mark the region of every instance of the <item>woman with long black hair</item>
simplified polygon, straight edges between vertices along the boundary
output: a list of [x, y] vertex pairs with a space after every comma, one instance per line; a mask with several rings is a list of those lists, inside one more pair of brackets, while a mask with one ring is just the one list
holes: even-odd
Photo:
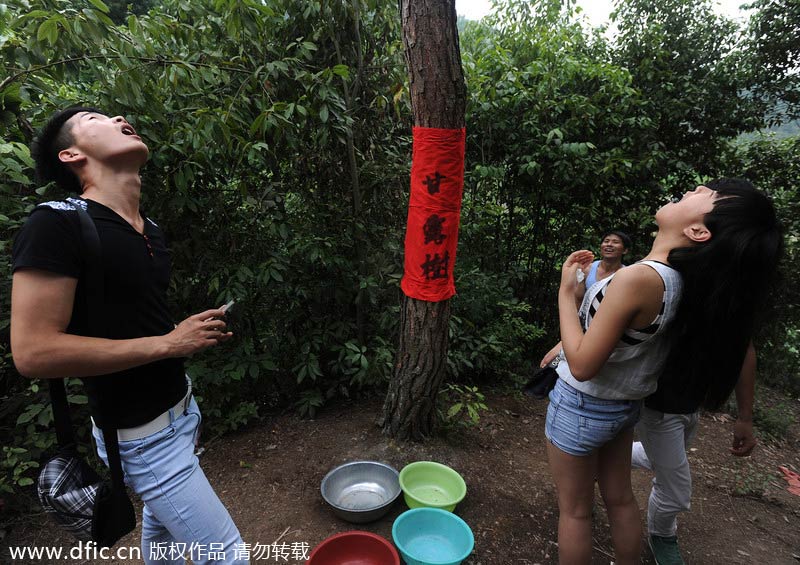
[[585, 268], [593, 258], [590, 251], [573, 252], [564, 263], [559, 294], [559, 316], [562, 341], [557, 385], [551, 393], [545, 432], [548, 439], [548, 456], [559, 496], [559, 555], [561, 564], [589, 563], [591, 556], [591, 520], [596, 478], [608, 512], [617, 564], [638, 563], [641, 550], [641, 528], [638, 507], [631, 489], [630, 470], [633, 427], [639, 418], [642, 400], [654, 393], [668, 359], [681, 373], [708, 406], [719, 406], [733, 389], [755, 326], [756, 315], [776, 266], [782, 240], [771, 201], [745, 180], [719, 180], [686, 193], [681, 200], [664, 205], [654, 216], [659, 230], [649, 254], [641, 261], [590, 287], [578, 309], [575, 303], [578, 269]]
[[736, 179], [722, 179], [706, 185], [726, 197], [705, 220], [714, 237], [704, 246], [675, 249], [668, 260], [682, 274], [685, 292], [674, 323], [674, 342], [656, 392], [646, 399], [637, 431], [641, 441], [634, 444], [632, 456], [634, 466], [648, 468], [655, 473], [647, 514], [648, 541], [657, 563], [675, 565], [684, 563], [677, 544], [677, 514], [690, 508], [691, 477], [686, 450], [695, 433], [700, 408], [713, 411], [720, 409], [735, 387], [738, 411], [731, 454], [747, 456], [755, 445], [752, 428], [752, 412], [756, 366], [756, 353], [751, 341], [763, 312], [767, 291], [775, 274], [775, 267], [782, 244], [771, 202], [755, 190], [749, 182]]

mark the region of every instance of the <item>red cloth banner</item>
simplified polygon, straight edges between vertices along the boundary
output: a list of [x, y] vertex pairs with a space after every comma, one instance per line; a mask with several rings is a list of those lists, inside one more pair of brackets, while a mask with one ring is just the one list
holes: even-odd
[[404, 272], [401, 287], [406, 295], [416, 299], [434, 302], [446, 300], [455, 294], [453, 271], [455, 263], [463, 188], [465, 143], [465, 129], [450, 129], [414, 127], [411, 178], [411, 189], [405, 245]]

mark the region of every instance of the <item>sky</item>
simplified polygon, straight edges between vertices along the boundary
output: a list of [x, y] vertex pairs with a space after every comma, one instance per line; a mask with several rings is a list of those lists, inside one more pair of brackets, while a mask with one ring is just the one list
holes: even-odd
[[[595, 27], [606, 23], [613, 6], [613, 0], [578, 0], [577, 4], [582, 8], [590, 23]], [[477, 20], [489, 13], [491, 6], [490, 0], [456, 0], [456, 9], [458, 14], [463, 15], [469, 19]], [[744, 13], [737, 8], [747, 0], [713, 0], [718, 12], [732, 18], [737, 19], [744, 17]]]

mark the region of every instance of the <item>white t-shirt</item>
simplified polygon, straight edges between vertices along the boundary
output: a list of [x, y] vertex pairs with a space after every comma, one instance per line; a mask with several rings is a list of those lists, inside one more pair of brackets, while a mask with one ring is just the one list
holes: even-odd
[[[669, 351], [669, 342], [665, 337], [666, 329], [675, 316], [680, 299], [683, 284], [680, 274], [674, 269], [662, 263], [648, 260], [639, 263], [653, 268], [662, 278], [665, 289], [660, 313], [648, 327], [639, 330], [627, 329], [598, 374], [590, 380], [582, 382], [574, 378], [570, 371], [568, 360], [562, 350], [557, 371], [560, 377], [577, 390], [599, 398], [621, 400], [636, 400], [644, 398], [656, 391], [658, 379]], [[614, 275], [596, 282], [587, 289], [579, 313], [583, 328], [587, 330], [595, 313], [603, 299], [606, 290]]]

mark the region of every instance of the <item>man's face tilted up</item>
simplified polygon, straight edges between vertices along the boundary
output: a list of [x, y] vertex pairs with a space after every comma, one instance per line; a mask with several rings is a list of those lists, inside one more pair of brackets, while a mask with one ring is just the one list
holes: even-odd
[[130, 166], [141, 166], [146, 162], [149, 152], [147, 146], [137, 134], [133, 127], [121, 116], [110, 117], [94, 112], [79, 112], [73, 116], [66, 122], [64, 127], [69, 127], [73, 141], [72, 145], [59, 153], [58, 157], [63, 162], [77, 163], [82, 162], [97, 161], [109, 164], [116, 162]]

